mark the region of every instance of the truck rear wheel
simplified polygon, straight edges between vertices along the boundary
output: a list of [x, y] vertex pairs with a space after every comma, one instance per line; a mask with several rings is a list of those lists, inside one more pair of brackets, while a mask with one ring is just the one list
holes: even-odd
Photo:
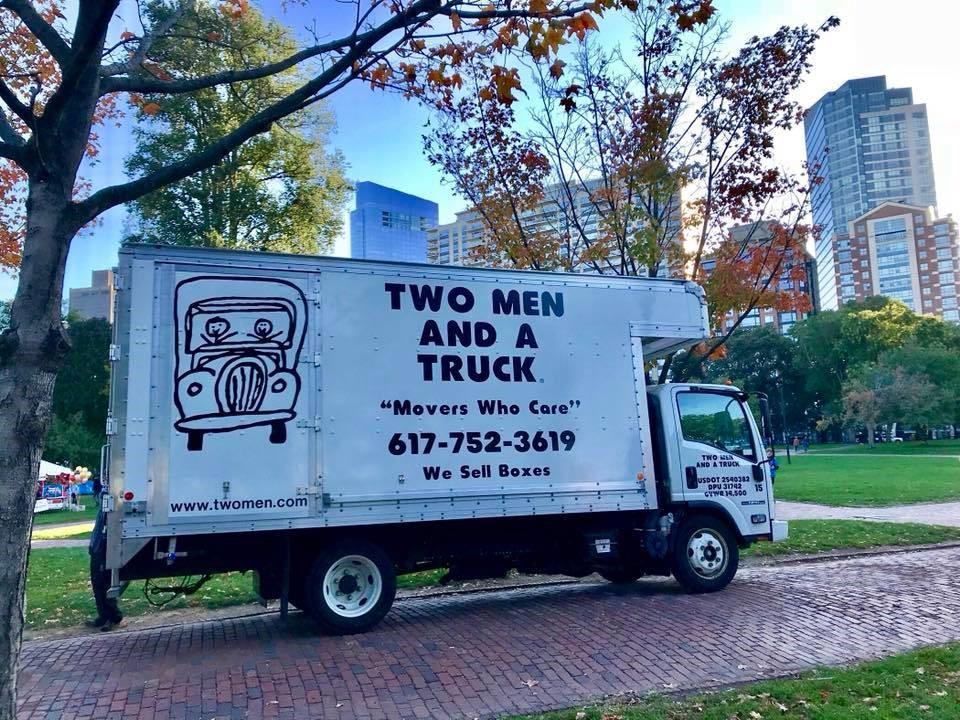
[[308, 611], [321, 628], [333, 634], [349, 634], [366, 632], [380, 622], [392, 605], [396, 589], [396, 579], [392, 562], [380, 548], [369, 542], [358, 540], [347, 540], [338, 542], [321, 552], [313, 563], [308, 580]]
[[715, 592], [727, 586], [737, 572], [739, 560], [739, 549], [733, 534], [725, 523], [709, 515], [694, 515], [683, 520], [675, 531], [672, 559], [672, 570], [675, 577], [688, 591], [695, 593]]

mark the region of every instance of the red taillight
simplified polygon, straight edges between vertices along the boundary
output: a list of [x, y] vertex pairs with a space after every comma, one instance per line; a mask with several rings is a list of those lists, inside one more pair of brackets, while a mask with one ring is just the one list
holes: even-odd
[[124, 492], [123, 499], [128, 502], [133, 500], [134, 498], [134, 494], [133, 492], [128, 490], [129, 491]]

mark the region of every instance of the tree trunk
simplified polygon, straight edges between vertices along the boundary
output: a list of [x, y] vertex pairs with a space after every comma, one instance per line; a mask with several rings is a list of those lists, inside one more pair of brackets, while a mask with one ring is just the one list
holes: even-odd
[[16, 704], [16, 675], [25, 614], [24, 597], [36, 486], [43, 441], [51, 419], [51, 406], [55, 379], [69, 346], [60, 318], [60, 309], [66, 256], [70, 240], [76, 231], [69, 220], [69, 194], [49, 183], [31, 183], [27, 203], [27, 232], [24, 245], [24, 258], [17, 291], [12, 307], [10, 328], [0, 337], [0, 720], [14, 720]]
[[872, 449], [875, 445], [875, 426], [871, 424], [866, 425], [868, 445]]

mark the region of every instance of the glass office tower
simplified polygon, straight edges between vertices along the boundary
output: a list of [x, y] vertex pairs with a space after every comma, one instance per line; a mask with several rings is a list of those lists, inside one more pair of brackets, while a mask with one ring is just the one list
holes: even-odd
[[355, 208], [350, 215], [351, 258], [413, 262], [427, 262], [427, 232], [436, 226], [438, 221], [438, 204], [431, 201], [371, 182], [356, 182]]
[[937, 206], [926, 109], [924, 104], [914, 104], [911, 88], [887, 88], [885, 75], [848, 81], [834, 91], [826, 94], [808, 111], [804, 122], [807, 157], [811, 175], [821, 178], [813, 187], [811, 199], [813, 223], [821, 227], [821, 236], [816, 248], [817, 275], [822, 309], [834, 309], [843, 301], [844, 289], [852, 297], [852, 289], [838, 287], [834, 257], [834, 245], [838, 235], [849, 235], [848, 223], [886, 200], [921, 206]]

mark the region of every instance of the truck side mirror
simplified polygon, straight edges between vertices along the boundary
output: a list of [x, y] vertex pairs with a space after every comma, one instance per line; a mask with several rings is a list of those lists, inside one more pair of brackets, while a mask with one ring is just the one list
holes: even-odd
[[773, 447], [772, 438], [772, 425], [770, 417], [769, 402], [765, 394], [759, 393], [758, 397], [761, 419], [761, 432], [764, 443], [769, 446]]

